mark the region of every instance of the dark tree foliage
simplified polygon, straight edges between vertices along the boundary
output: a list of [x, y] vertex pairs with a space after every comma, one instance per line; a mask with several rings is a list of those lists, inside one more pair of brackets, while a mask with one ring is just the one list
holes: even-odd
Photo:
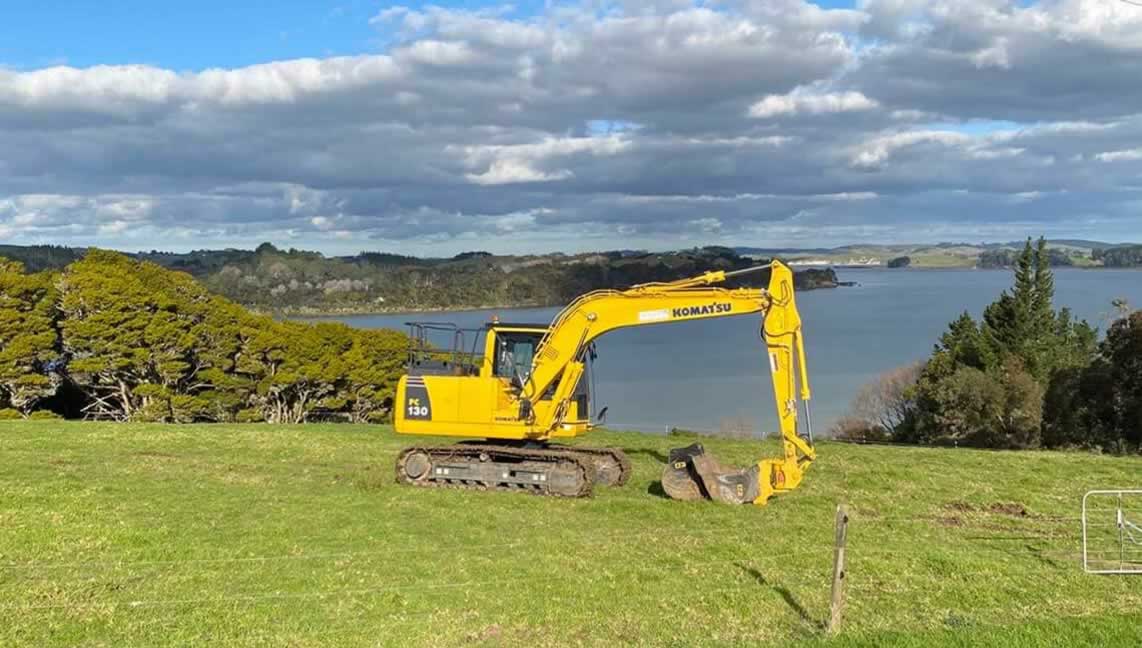
[[1038, 446], [1043, 389], [1022, 368], [1017, 358], [1011, 356], [999, 367], [986, 372], [970, 366], [959, 366], [950, 374], [925, 386], [926, 417], [922, 419], [921, 440], [933, 443], [999, 448], [1026, 448]]
[[1137, 267], [1142, 266], [1142, 245], [1127, 245], [1092, 250], [1092, 258], [1097, 261], [1101, 261], [1105, 267]]
[[19, 264], [0, 262], [0, 408], [11, 407], [24, 415], [54, 392], [61, 379], [71, 388], [60, 391], [84, 402], [60, 404], [58, 395], [52, 402], [57, 409], [96, 418], [169, 422], [251, 420], [275, 422], [305, 422], [316, 412], [361, 422], [386, 417], [407, 346], [405, 335], [392, 331], [363, 331], [340, 324], [313, 325], [280, 321], [253, 313], [209, 292], [190, 276], [115, 253], [94, 250], [55, 277], [25, 274]]
[[21, 263], [26, 269], [32, 272], [39, 272], [45, 270], [57, 270], [82, 257], [86, 250], [81, 249], [50, 245], [20, 246], [0, 245], [0, 257], [12, 261]]
[[1050, 385], [1044, 410], [1043, 441], [1053, 446], [1086, 447], [1121, 452], [1142, 450], [1142, 311], [1135, 311], [1112, 323], [1099, 349], [1098, 357], [1087, 367], [1073, 369], [1057, 374]]
[[1074, 258], [1062, 250], [1052, 248], [1047, 250], [1049, 265], [1053, 267], [1065, 267], [1074, 265]]
[[977, 263], [978, 267], [987, 269], [998, 268], [1008, 268], [1014, 266], [1016, 255], [1014, 251], [1007, 249], [989, 249], [980, 253]]
[[1104, 364], [1112, 386], [1107, 407], [1109, 415], [1101, 420], [1104, 442], [1109, 445], [1118, 442], [1128, 444], [1137, 450], [1142, 445], [1142, 312], [1138, 311], [1120, 319], [1111, 326], [1100, 350], [1100, 359]]
[[981, 322], [977, 322], [966, 312], [950, 324], [921, 373], [916, 386], [917, 414], [914, 426], [902, 426], [897, 440], [926, 443], [952, 443], [985, 447], [1028, 448], [1054, 442], [1054, 436], [1044, 437], [1044, 393], [1050, 395], [1057, 382], [1091, 364], [1096, 348], [1096, 331], [1084, 322], [1075, 322], [1068, 309], [1053, 309], [1054, 286], [1050, 257], [1043, 238], [1035, 246], [1029, 240], [1014, 261], [1014, 286], [986, 308]]
[[[1019, 251], [1006, 248], [997, 248], [982, 251], [978, 257], [977, 266], [986, 269], [1009, 268], [1016, 266], [1022, 255]], [[1064, 251], [1056, 248], [1047, 248], [1044, 257], [1050, 267], [1065, 267], [1074, 265], [1074, 259]]]
[[905, 268], [910, 266], [912, 259], [908, 256], [902, 256], [890, 259], [887, 263], [887, 268]]

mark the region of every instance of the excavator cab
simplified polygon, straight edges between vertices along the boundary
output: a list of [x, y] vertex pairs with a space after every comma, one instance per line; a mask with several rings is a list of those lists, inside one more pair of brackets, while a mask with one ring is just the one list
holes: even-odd
[[[549, 405], [555, 390], [549, 389], [537, 396], [527, 396], [531, 368], [538, 348], [550, 328], [545, 324], [507, 323], [494, 319], [483, 327], [463, 328], [451, 324], [432, 322], [409, 322], [409, 345], [406, 375], [398, 383], [396, 402], [404, 405], [395, 412], [396, 432], [403, 434], [455, 436], [526, 440], [535, 438], [533, 416], [535, 408]], [[560, 430], [555, 436], [574, 436], [588, 431], [590, 394], [586, 380], [580, 380], [574, 391]]]

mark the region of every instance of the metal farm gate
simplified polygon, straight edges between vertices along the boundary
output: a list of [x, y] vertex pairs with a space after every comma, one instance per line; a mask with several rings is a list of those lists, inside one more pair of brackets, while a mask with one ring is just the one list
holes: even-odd
[[1142, 490], [1091, 490], [1084, 495], [1082, 502], [1083, 567], [1088, 574], [1142, 574]]

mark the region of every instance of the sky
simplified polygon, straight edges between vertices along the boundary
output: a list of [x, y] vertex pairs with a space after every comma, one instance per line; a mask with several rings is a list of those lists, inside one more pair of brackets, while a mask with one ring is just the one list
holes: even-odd
[[1142, 7], [1119, 0], [677, 0], [491, 3], [472, 1], [394, 5], [360, 0], [257, 3], [236, 0], [63, 2], [56, 0], [6, 7], [0, 29], [0, 243], [94, 245], [130, 250], [252, 247], [261, 242], [339, 254], [373, 250], [438, 256], [476, 249], [507, 253], [724, 245], [812, 247], [867, 242], [1009, 241], [1034, 236], [1142, 242]]

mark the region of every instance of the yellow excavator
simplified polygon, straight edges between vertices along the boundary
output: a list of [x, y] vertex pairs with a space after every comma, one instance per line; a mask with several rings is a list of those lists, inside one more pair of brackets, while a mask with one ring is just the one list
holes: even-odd
[[[730, 503], [765, 504], [773, 495], [795, 489], [815, 456], [808, 405], [810, 396], [800, 318], [795, 301], [793, 275], [789, 268], [776, 260], [770, 264], [734, 271], [711, 271], [690, 279], [637, 285], [625, 290], [597, 290], [580, 296], [563, 309], [550, 324], [514, 324], [494, 320], [480, 330], [433, 323], [410, 323], [410, 347], [407, 374], [399, 380], [395, 400], [395, 429], [399, 434], [456, 437], [484, 440], [406, 448], [399, 454], [396, 467], [398, 482], [415, 486], [520, 491], [568, 497], [589, 496], [594, 485], [621, 486], [630, 478], [631, 464], [620, 449], [561, 445], [556, 441], [585, 434], [598, 424], [591, 420], [589, 382], [583, 375], [595, 354], [593, 341], [614, 329], [761, 313], [761, 337], [766, 346], [780, 426], [783, 457], [766, 458], [745, 469], [725, 468], [698, 444], [670, 451], [662, 479], [663, 490], [672, 498], [686, 500], [707, 498]], [[769, 270], [768, 289], [717, 287], [731, 277]], [[804, 405], [805, 435], [798, 428], [798, 399]], [[433, 336], [450, 338], [451, 349], [433, 340]]]

